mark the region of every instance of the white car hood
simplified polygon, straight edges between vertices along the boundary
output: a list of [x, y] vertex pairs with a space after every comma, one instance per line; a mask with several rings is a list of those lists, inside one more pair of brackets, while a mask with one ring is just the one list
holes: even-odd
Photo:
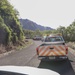
[[30, 75], [60, 75], [60, 74], [54, 71], [47, 69], [36, 68], [32, 67], [24, 66], [0, 66], [0, 71], [6, 71], [19, 73]]

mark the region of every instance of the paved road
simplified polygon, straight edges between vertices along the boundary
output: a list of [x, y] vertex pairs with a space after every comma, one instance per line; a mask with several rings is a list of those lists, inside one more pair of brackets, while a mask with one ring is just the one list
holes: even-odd
[[[0, 58], [0, 66], [4, 65], [2, 66], [6, 65], [10, 65], [23, 66], [29, 66], [41, 68], [49, 69], [57, 72], [61, 75], [75, 75], [75, 73], [73, 69], [75, 68], [73, 67], [72, 69], [73, 64], [74, 66], [74, 60], [75, 60], [73, 55], [69, 52], [68, 57], [69, 59], [66, 61], [64, 61], [60, 62], [62, 61], [58, 62], [44, 62], [37, 59], [36, 50], [35, 50], [37, 46], [41, 44], [43, 42], [39, 41], [34, 41], [34, 44], [27, 48], [20, 51], [17, 51], [8, 55], [4, 57]], [[72, 63], [72, 66], [71, 65]]]

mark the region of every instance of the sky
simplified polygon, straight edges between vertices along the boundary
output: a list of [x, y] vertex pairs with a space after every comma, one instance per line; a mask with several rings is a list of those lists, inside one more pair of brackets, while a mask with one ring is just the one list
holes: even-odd
[[60, 26], [65, 26], [66, 27], [70, 25], [75, 19], [75, 0], [9, 0], [10, 2], [14, 7], [15, 8], [19, 11], [20, 18], [27, 19], [28, 19], [37, 23], [38, 24], [42, 25], [43, 26], [48, 26], [56, 29], [57, 28]]

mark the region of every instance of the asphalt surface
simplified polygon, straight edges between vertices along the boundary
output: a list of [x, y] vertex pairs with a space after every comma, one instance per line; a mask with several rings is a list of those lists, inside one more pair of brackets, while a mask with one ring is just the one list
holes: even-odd
[[19, 51], [16, 51], [10, 54], [0, 58], [0, 66], [10, 65], [21, 66], [28, 66], [42, 68], [52, 70], [57, 72], [61, 75], [75, 75], [75, 71], [74, 73], [75, 69], [73, 65], [75, 65], [75, 59], [74, 58], [75, 56], [69, 52], [68, 55], [68, 59], [65, 61], [56, 61], [58, 62], [52, 61], [42, 61], [38, 60], [36, 53], [36, 47], [40, 45], [42, 42], [40, 41], [34, 41], [34, 43], [30, 46], [29, 47]]

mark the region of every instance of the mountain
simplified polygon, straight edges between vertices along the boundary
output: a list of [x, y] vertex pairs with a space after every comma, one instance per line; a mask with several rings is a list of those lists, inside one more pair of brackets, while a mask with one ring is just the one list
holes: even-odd
[[33, 30], [33, 31], [38, 30], [38, 29], [42, 31], [47, 30], [53, 30], [53, 28], [49, 27], [45, 27], [37, 24], [34, 22], [27, 19], [20, 19], [20, 22], [24, 29]]

